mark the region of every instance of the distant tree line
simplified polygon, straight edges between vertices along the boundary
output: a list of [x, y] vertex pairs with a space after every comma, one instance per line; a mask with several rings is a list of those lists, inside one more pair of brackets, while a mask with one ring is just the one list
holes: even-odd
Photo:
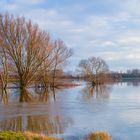
[[110, 74], [112, 78], [113, 82], [130, 82], [135, 81], [135, 82], [140, 80], [140, 69], [130, 69], [126, 70], [126, 72], [110, 72]]
[[129, 69], [126, 71], [127, 72], [121, 73], [122, 80], [129, 80], [127, 79], [132, 80], [140, 79], [140, 70], [138, 69]]
[[139, 75], [140, 73], [140, 69], [128, 69], [126, 73], [127, 74]]

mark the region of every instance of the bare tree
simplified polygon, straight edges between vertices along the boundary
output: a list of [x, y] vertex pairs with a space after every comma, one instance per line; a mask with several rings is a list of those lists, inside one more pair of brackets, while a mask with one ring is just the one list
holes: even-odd
[[7, 55], [4, 47], [2, 45], [3, 41], [0, 37], [0, 66], [1, 66], [0, 70], [1, 70], [0, 74], [0, 78], [1, 82], [2, 90], [5, 90], [7, 88], [8, 80], [8, 66]]
[[103, 76], [105, 79], [105, 74], [109, 71], [108, 66], [104, 60], [98, 57], [96, 58], [97, 57], [92, 57], [88, 59], [84, 59], [80, 61], [79, 66], [81, 72], [84, 76], [88, 77], [88, 80], [92, 81], [92, 85], [98, 84], [103, 81]]
[[63, 72], [62, 67], [69, 61], [67, 61], [70, 56], [71, 56], [73, 52], [72, 53], [72, 49], [67, 48], [67, 47], [64, 43], [63, 41], [59, 40], [55, 40], [55, 41], [50, 43], [52, 50], [48, 58], [44, 61], [40, 70], [39, 77], [38, 75], [39, 79], [39, 80], [41, 84], [41, 86], [43, 86], [47, 87], [50, 83], [53, 88], [55, 85], [56, 79], [61, 76], [62, 70]]
[[[7, 75], [10, 72], [12, 76], [14, 75], [19, 83], [20, 88], [22, 89], [27, 86], [36, 81], [42, 81], [45, 83], [50, 80], [49, 77], [52, 76], [52, 82], [54, 85], [57, 70], [61, 68], [72, 54], [72, 50], [67, 48], [65, 44], [61, 40], [57, 40], [55, 41], [51, 40], [49, 33], [40, 29], [37, 25], [33, 25], [31, 21], [26, 21], [24, 17], [19, 17], [15, 18], [14, 16], [8, 14], [2, 15], [0, 13], [0, 44], [1, 62], [2, 66], [3, 64], [3, 69], [5, 77], [7, 77], [6, 73]], [[10, 64], [10, 69], [8, 69], [7, 64]]]
[[60, 40], [56, 40], [54, 43], [54, 48], [53, 52], [54, 54], [52, 66], [53, 69], [52, 70], [53, 74], [52, 72], [53, 80], [53, 86], [54, 86], [56, 75], [57, 70], [61, 68], [64, 64], [66, 64], [68, 58], [72, 56], [73, 52], [72, 53], [72, 49], [68, 49], [64, 43], [64, 42]]
[[49, 56], [52, 49], [49, 45], [50, 38], [49, 34], [41, 30], [37, 25], [33, 25], [31, 21], [26, 21], [24, 17], [20, 18], [20, 17], [15, 18], [11, 15], [6, 14], [4, 15], [0, 15], [0, 37], [3, 41], [2, 45], [1, 46], [6, 49], [5, 50], [8, 56], [11, 60], [13, 73], [17, 75], [19, 80], [20, 86], [21, 89], [29, 85], [34, 79], [42, 64]]

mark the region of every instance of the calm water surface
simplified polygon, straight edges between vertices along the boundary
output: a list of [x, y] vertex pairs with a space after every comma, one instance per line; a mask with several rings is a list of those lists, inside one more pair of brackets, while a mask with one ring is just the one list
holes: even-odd
[[43, 90], [35, 89], [37, 90], [30, 89], [26, 91], [20, 97], [20, 92], [16, 89], [12, 89], [4, 93], [0, 93], [0, 130], [31, 131], [37, 133], [42, 133], [59, 137], [65, 137], [66, 140], [76, 140], [81, 139], [90, 132], [99, 130], [100, 131], [105, 130], [109, 132], [112, 136], [114, 140], [140, 140], [140, 87], [138, 83], [120, 83], [112, 85], [106, 85], [98, 87], [93, 88], [86, 84], [87, 83], [82, 83], [82, 85], [74, 88], [55, 90], [55, 99], [53, 92], [49, 89]]

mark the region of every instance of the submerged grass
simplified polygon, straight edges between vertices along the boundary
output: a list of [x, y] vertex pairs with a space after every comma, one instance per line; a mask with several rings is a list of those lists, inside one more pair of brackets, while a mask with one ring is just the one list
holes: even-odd
[[87, 140], [112, 140], [112, 138], [108, 132], [92, 132], [84, 139]]
[[44, 135], [37, 134], [29, 132], [25, 132], [25, 133], [20, 132], [6, 131], [2, 131], [4, 132], [0, 132], [0, 140], [61, 140], [63, 139], [51, 138], [53, 137], [48, 137]]

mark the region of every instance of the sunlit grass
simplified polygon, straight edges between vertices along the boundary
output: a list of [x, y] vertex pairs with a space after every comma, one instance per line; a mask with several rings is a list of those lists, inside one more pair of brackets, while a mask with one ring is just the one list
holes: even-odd
[[29, 132], [25, 132], [25, 133], [20, 132], [6, 131], [2, 131], [4, 132], [0, 132], [0, 140], [61, 140], [63, 139], [59, 139], [45, 136], [46, 135], [37, 134]]
[[92, 132], [84, 139], [87, 140], [112, 140], [112, 138], [108, 132]]

